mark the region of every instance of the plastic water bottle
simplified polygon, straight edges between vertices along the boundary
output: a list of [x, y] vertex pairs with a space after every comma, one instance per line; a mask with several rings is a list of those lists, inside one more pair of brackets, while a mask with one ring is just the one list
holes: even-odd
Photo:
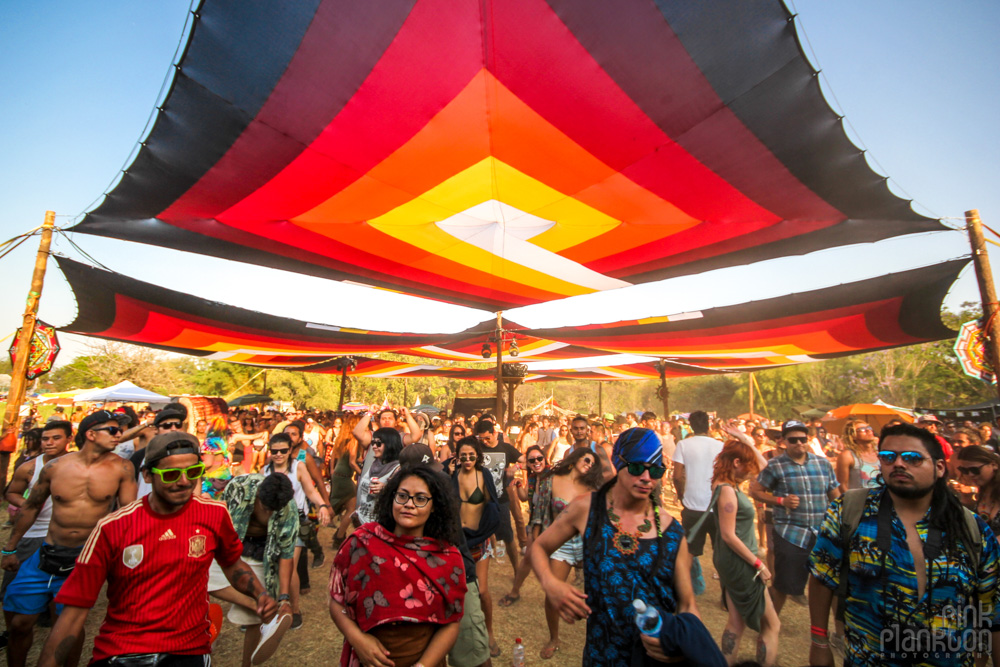
[[525, 667], [525, 649], [521, 638], [515, 638], [515, 646], [513, 650], [512, 667]]
[[504, 541], [497, 540], [494, 550], [494, 558], [499, 562], [505, 562], [506, 551], [506, 547]]
[[636, 624], [641, 633], [651, 636], [658, 636], [662, 625], [662, 620], [659, 613], [655, 607], [648, 606], [641, 600], [635, 599], [632, 604], [636, 612]]

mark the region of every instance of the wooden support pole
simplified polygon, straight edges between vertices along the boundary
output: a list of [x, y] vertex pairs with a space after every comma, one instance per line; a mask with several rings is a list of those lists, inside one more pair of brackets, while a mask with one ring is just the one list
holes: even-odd
[[[996, 291], [978, 209], [966, 211], [967, 229], [971, 246], [973, 262], [980, 292], [984, 319], [986, 326], [984, 333], [984, 345], [988, 346], [988, 356], [994, 365], [993, 371], [996, 375], [1000, 370], [995, 366], [1000, 366], [1000, 324], [997, 317], [998, 307]], [[1000, 381], [996, 386], [1000, 393]]]
[[754, 376], [753, 372], [750, 372], [748, 381], [749, 385], [749, 411], [750, 415], [749, 419], [754, 419]]
[[496, 355], [497, 360], [496, 373], [496, 392], [495, 415], [499, 426], [503, 427], [503, 389], [502, 368], [503, 346], [502, 311], [496, 313], [497, 318], [496, 339]]
[[41, 238], [23, 318], [21, 333], [16, 342], [16, 359], [11, 374], [11, 384], [8, 394], [2, 429], [3, 436], [0, 440], [0, 488], [6, 488], [10, 455], [16, 448], [19, 423], [18, 419], [20, 408], [23, 403], [27, 386], [26, 373], [29, 360], [30, 344], [34, 334], [39, 302], [43, 287], [55, 218], [54, 211], [47, 211], [41, 230]]
[[342, 411], [345, 400], [345, 390], [347, 378], [348, 365], [346, 363], [342, 368], [340, 384], [340, 392], [338, 408], [338, 412]]
[[512, 424], [514, 420], [513, 416], [514, 410], [514, 397], [516, 388], [518, 383], [516, 382], [510, 382], [507, 384], [508, 394], [508, 400], [507, 411], [506, 424]]

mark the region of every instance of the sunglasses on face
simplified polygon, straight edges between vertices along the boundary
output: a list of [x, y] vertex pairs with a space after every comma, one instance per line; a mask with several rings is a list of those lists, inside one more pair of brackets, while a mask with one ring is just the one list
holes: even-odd
[[169, 421], [171, 422], [163, 422], [159, 424], [157, 428], [166, 430], [173, 429], [179, 429], [183, 426], [181, 422]]
[[394, 499], [395, 503], [404, 507], [411, 499], [416, 508], [424, 508], [432, 499], [431, 497], [423, 494], [411, 495], [404, 491], [399, 491], [395, 494]]
[[105, 427], [97, 427], [90, 430], [97, 431], [106, 431], [109, 435], [113, 436], [117, 436], [123, 432], [121, 428], [117, 426], [109, 426]]
[[883, 463], [889, 465], [894, 464], [899, 457], [906, 465], [919, 465], [926, 457], [921, 453], [913, 451], [898, 452], [883, 450], [877, 453], [878, 459]]
[[186, 476], [188, 480], [195, 480], [199, 479], [204, 475], [205, 463], [199, 463], [186, 468], [174, 468], [166, 469], [152, 468], [151, 471], [160, 477], [161, 482], [165, 484], [173, 484], [180, 480], [182, 474]]
[[868, 426], [861, 426], [863, 427], [858, 427], [855, 429], [858, 433], [867, 431], [868, 432], [873, 432], [873, 431], [872, 427]]
[[786, 441], [790, 444], [804, 444], [808, 442], [808, 437], [786, 437]]
[[458, 458], [460, 462], [476, 461], [478, 456], [474, 455], [460, 455]]
[[666, 467], [660, 466], [638, 462], [627, 464], [627, 470], [629, 474], [637, 477], [641, 476], [644, 472], [648, 471], [650, 479], [661, 479], [665, 473]]
[[978, 476], [984, 466], [980, 465], [978, 466], [958, 466], [957, 469], [961, 474], [972, 476]]
[[540, 463], [544, 461], [544, 457], [539, 456], [537, 457], [532, 457], [527, 459], [528, 463]]
[[272, 455], [287, 455], [291, 448], [282, 448], [278, 449], [274, 448], [271, 448], [270, 451]]
[[380, 440], [376, 439], [375, 438], [372, 442], [372, 447], [377, 447], [384, 446], [384, 442]]

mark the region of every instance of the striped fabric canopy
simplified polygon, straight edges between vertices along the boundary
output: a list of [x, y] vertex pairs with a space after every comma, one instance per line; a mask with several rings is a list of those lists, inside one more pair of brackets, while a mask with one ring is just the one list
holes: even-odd
[[945, 228], [895, 197], [844, 133], [842, 122], [824, 101], [814, 71], [802, 54], [792, 17], [780, 0], [701, 0], [697, 2], [574, 0], [206, 0], [200, 4], [184, 54], [152, 130], [118, 184], [73, 230], [195, 252], [496, 310], [837, 246]]
[[[515, 360], [564, 359], [567, 349], [584, 356], [629, 353], [659, 357], [675, 363], [667, 369], [671, 377], [709, 373], [715, 370], [756, 370], [948, 338], [955, 334], [940, 321], [941, 302], [967, 259], [817, 290], [697, 312], [610, 324], [540, 330], [507, 325], [530, 352]], [[458, 334], [423, 334], [379, 332], [300, 321], [263, 314], [199, 298], [57, 257], [78, 302], [77, 319], [60, 330], [242, 364], [323, 372], [340, 372], [333, 357], [388, 352], [466, 360], [493, 334], [494, 323], [488, 321]], [[635, 373], [659, 377], [651, 362], [616, 369], [582, 367], [577, 363], [560, 371], [542, 370], [546, 376], [588, 377]]]

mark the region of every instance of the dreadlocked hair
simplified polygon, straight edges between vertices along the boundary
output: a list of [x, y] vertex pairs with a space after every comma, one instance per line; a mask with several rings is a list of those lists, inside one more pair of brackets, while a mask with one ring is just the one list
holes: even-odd
[[[963, 551], [963, 546], [967, 551], [977, 550], [981, 548], [974, 540], [968, 529], [964, 514], [965, 510], [957, 495], [949, 489], [946, 475], [942, 475], [934, 482], [928, 520], [930, 525], [941, 530], [943, 537], [943, 548], [950, 558]], [[943, 450], [935, 435], [926, 430], [910, 424], [904, 423], [883, 428], [879, 441], [880, 449], [886, 438], [894, 436], [906, 436], [918, 439], [922, 444], [934, 462], [945, 460]]]

